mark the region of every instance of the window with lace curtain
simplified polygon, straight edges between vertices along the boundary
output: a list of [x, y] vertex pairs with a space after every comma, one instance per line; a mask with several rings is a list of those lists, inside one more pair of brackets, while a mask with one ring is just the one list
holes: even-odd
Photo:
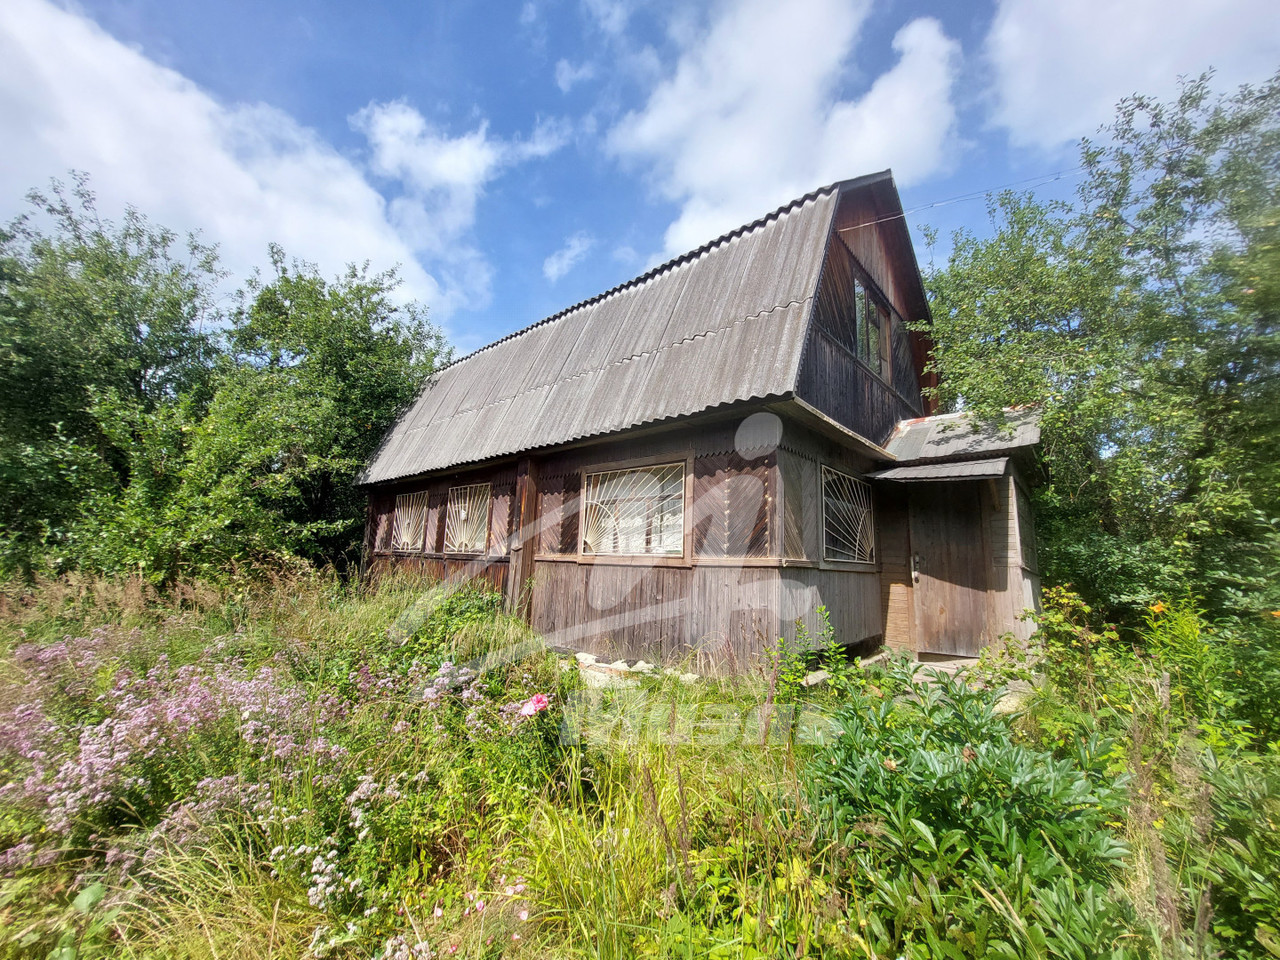
[[669, 464], [658, 466], [588, 474], [585, 479], [582, 505], [582, 551], [584, 555], [663, 556], [683, 556], [684, 550], [685, 464]]
[[483, 553], [487, 546], [489, 524], [490, 484], [486, 483], [450, 488], [447, 495], [444, 541], [444, 552], [462, 554]]

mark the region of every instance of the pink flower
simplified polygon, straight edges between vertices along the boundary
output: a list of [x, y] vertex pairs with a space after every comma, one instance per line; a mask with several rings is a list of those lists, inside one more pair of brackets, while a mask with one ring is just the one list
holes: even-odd
[[513, 933], [512, 935], [512, 939], [513, 941], [517, 941], [521, 939], [521, 937], [519, 933]]
[[523, 704], [519, 712], [523, 716], [529, 717], [548, 708], [550, 704], [547, 696], [543, 694], [536, 694]]
[[519, 919], [527, 922], [529, 915], [529, 911], [526, 909], [520, 911], [518, 915]]
[[443, 910], [440, 906], [436, 906], [433, 911], [434, 917], [439, 918], [443, 916]]

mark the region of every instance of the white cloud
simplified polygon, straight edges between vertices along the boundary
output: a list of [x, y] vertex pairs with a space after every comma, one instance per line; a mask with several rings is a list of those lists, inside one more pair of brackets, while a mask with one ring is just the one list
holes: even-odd
[[984, 48], [993, 70], [994, 123], [1007, 128], [1014, 144], [1049, 149], [1090, 134], [1113, 117], [1115, 104], [1124, 96], [1137, 93], [1168, 97], [1176, 94], [1178, 75], [1196, 76], [1212, 65], [1218, 70], [1216, 85], [1226, 91], [1241, 83], [1263, 81], [1280, 66], [1280, 30], [1276, 29], [1275, 0], [1128, 0], [1120, 5], [1111, 0], [1000, 0]]
[[545, 259], [543, 266], [543, 272], [548, 281], [554, 283], [575, 267], [595, 245], [595, 239], [586, 232], [578, 232], [568, 238], [562, 248]]
[[959, 63], [959, 45], [944, 34], [936, 19], [922, 18], [907, 24], [892, 41], [899, 59], [858, 98], [840, 99], [839, 84], [849, 70], [860, 29], [870, 10], [870, 0], [741, 0], [723, 9], [703, 34], [688, 36], [674, 70], [655, 87], [643, 109], [626, 115], [609, 134], [609, 149], [622, 159], [646, 164], [659, 194], [682, 205], [680, 215], [665, 233], [666, 253], [687, 250], [821, 184], [892, 166], [900, 182], [917, 182], [945, 165], [954, 133], [955, 113], [951, 98]]
[[558, 87], [563, 93], [567, 93], [578, 83], [592, 78], [595, 72], [594, 67], [589, 61], [578, 67], [574, 67], [565, 59], [560, 59], [555, 66], [555, 79]]
[[491, 137], [483, 121], [474, 131], [451, 138], [404, 101], [371, 104], [351, 117], [352, 125], [367, 136], [371, 150], [373, 172], [401, 183], [404, 193], [391, 201], [387, 215], [399, 234], [429, 261], [440, 276], [449, 308], [486, 305], [492, 270], [480, 252], [466, 241], [476, 218], [476, 206], [485, 186], [506, 168], [530, 159], [545, 157], [561, 147], [570, 135], [567, 122], [539, 120], [530, 139], [505, 141]]
[[602, 31], [611, 35], [617, 35], [622, 33], [626, 26], [630, 16], [631, 10], [626, 0], [582, 0], [588, 13]]
[[[268, 242], [279, 242], [290, 255], [316, 262], [325, 273], [338, 272], [346, 262], [368, 260], [378, 269], [400, 263], [405, 294], [423, 300], [441, 320], [462, 306], [483, 304], [488, 298], [489, 266], [468, 243], [479, 190], [511, 163], [547, 154], [565, 140], [565, 132], [554, 124], [541, 124], [528, 141], [496, 142], [483, 127], [459, 137], [423, 133], [404, 104], [372, 105], [362, 113], [378, 165], [404, 181], [404, 194], [389, 205], [358, 165], [284, 112], [264, 104], [224, 104], [181, 75], [117, 41], [91, 21], [41, 0], [6, 0], [0, 7], [0, 127], [5, 133], [5, 161], [0, 166], [0, 217], [18, 213], [22, 194], [73, 168], [89, 172], [104, 215], [132, 204], [158, 222], [179, 230], [198, 229], [220, 248], [224, 264], [238, 279], [265, 262]], [[406, 141], [416, 128], [422, 134], [416, 148]]]
[[528, 26], [532, 24], [536, 21], [538, 14], [537, 7], [535, 3], [526, 0], [521, 9], [519, 17], [519, 21], [521, 25]]

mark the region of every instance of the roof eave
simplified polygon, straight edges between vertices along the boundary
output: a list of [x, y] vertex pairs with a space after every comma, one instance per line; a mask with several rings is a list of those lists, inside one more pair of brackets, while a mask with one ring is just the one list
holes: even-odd
[[613, 442], [625, 437], [634, 437], [666, 430], [696, 421], [703, 423], [740, 415], [747, 411], [759, 408], [771, 408], [791, 400], [795, 395], [790, 391], [768, 396], [733, 401], [691, 413], [649, 422], [631, 427], [574, 439], [569, 441], [533, 447], [482, 459], [461, 462], [414, 473], [368, 480], [366, 471], [354, 485], [358, 488], [365, 488], [414, 482], [476, 470], [533, 456], [546, 456], [570, 450]]

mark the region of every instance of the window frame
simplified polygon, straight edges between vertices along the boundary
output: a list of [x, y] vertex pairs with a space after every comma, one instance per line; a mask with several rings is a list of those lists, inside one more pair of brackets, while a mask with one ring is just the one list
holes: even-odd
[[[447, 557], [482, 557], [488, 553], [490, 540], [493, 504], [492, 482], [485, 482], [454, 485], [447, 488], [443, 508], [441, 547], [441, 555]], [[483, 542], [479, 548], [474, 550], [449, 550], [449, 518], [451, 501], [455, 492], [473, 489], [482, 487], [486, 489], [484, 517]]]
[[[599, 564], [692, 567], [692, 530], [690, 505], [693, 497], [693, 453], [688, 451], [682, 456], [679, 452], [585, 465], [579, 471], [579, 490], [577, 500], [578, 534], [576, 554], [551, 556], [547, 554], [546, 559], [573, 560], [580, 564]], [[597, 474], [623, 472], [662, 466], [680, 466], [682, 470], [682, 501], [681, 554], [617, 554], [589, 553], [584, 550], [587, 486], [587, 477]]]
[[[819, 561], [824, 566], [835, 566], [843, 569], [853, 567], [868, 569], [879, 569], [879, 554], [875, 516], [874, 491], [870, 483], [859, 477], [825, 463], [821, 463], [818, 476], [821, 507], [821, 516]], [[828, 536], [827, 479], [828, 473], [843, 478], [865, 489], [867, 497], [867, 512], [870, 529], [871, 559], [853, 559], [831, 558], [828, 553]]]
[[[894, 321], [902, 322], [897, 312], [877, 284], [854, 256], [854, 306], [855, 348], [852, 352], [856, 360], [885, 383], [892, 386], [892, 367], [891, 356], [886, 357], [885, 345], [887, 340], [891, 341]], [[874, 366], [871, 361], [870, 317], [873, 313], [875, 317], [874, 325], [877, 330]]]
[[1015, 478], [1013, 482], [1013, 504], [1015, 512], [1014, 524], [1017, 533], [1019, 565], [1024, 572], [1036, 576], [1040, 574], [1034, 516], [1029, 491]]
[[[425, 553], [427, 548], [426, 537], [430, 504], [428, 489], [394, 494], [390, 519], [390, 528], [385, 552], [394, 555], [415, 555]], [[396, 542], [396, 529], [402, 501], [411, 506], [418, 500], [421, 508], [419, 538], [416, 546], [398, 546]]]

